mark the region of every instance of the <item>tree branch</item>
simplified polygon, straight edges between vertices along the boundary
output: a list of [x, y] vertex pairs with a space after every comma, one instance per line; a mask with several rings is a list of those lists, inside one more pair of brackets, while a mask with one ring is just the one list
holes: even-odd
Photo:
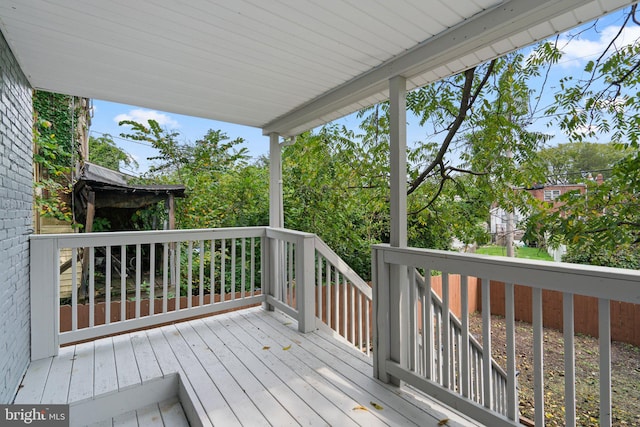
[[492, 60], [482, 80], [475, 90], [472, 95], [473, 82], [476, 68], [474, 67], [465, 72], [465, 80], [461, 99], [457, 115], [449, 127], [447, 134], [434, 160], [410, 183], [407, 191], [407, 195], [411, 194], [421, 185], [436, 166], [441, 165], [444, 170], [443, 162], [444, 156], [466, 117], [467, 113], [479, 95], [493, 71], [496, 60]]

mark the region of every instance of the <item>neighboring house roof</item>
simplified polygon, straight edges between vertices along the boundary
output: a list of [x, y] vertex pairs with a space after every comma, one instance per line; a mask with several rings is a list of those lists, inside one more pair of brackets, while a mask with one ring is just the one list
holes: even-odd
[[215, 0], [204, 2], [149, 1], [3, 0], [0, 4], [0, 29], [31, 85], [39, 89], [123, 103], [262, 128], [264, 132], [291, 136], [387, 99], [389, 78], [404, 76], [409, 90], [441, 79], [634, 3], [629, 0], [412, 0], [388, 2], [298, 0], [294, 2], [271, 1]]
[[81, 168], [80, 176], [74, 186], [74, 191], [79, 197], [81, 206], [86, 207], [86, 198], [89, 191], [96, 193], [95, 204], [96, 208], [141, 208], [166, 199], [171, 195], [175, 197], [185, 197], [185, 187], [181, 185], [145, 185], [129, 184], [130, 176], [86, 161]]

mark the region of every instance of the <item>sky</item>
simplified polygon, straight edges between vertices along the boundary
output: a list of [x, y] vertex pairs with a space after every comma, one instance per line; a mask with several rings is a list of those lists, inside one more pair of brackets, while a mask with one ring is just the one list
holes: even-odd
[[[137, 170], [123, 168], [123, 172], [139, 175], [147, 170], [151, 164], [147, 158], [156, 154], [153, 148], [142, 143], [121, 138], [120, 134], [128, 129], [117, 125], [120, 120], [133, 120], [144, 123], [149, 119], [154, 119], [164, 128], [180, 132], [180, 142], [192, 142], [203, 136], [210, 129], [221, 130], [231, 138], [242, 137], [245, 141], [243, 146], [247, 148], [251, 157], [256, 158], [268, 154], [269, 140], [267, 136], [263, 136], [261, 129], [142, 108], [137, 106], [120, 104], [94, 99], [93, 104], [94, 112], [90, 129], [90, 136], [98, 137], [108, 134], [112, 136], [115, 143], [140, 164]], [[603, 52], [612, 36], [616, 34], [622, 22], [622, 13], [618, 12], [600, 19], [597, 31], [591, 30], [585, 32], [569, 43], [566, 35], [560, 35], [559, 45], [564, 53], [561, 62], [555, 65], [550, 73], [546, 93], [553, 93], [558, 79], [565, 75], [573, 75], [576, 79], [583, 75], [583, 68], [587, 61], [595, 58]], [[551, 145], [566, 141], [560, 130], [554, 127], [546, 127], [546, 120], [540, 120], [532, 125], [530, 129], [554, 135]], [[415, 118], [408, 118], [407, 139], [410, 145], [416, 141], [424, 139], [428, 131], [419, 127]], [[630, 24], [623, 35], [624, 40], [630, 41], [640, 39], [640, 27]], [[359, 121], [353, 114], [340, 120], [341, 124], [353, 129], [357, 128]], [[541, 100], [540, 106], [543, 107], [553, 102], [550, 96]], [[600, 142], [609, 142], [606, 135], [601, 135]], [[575, 34], [577, 29], [570, 32]]]

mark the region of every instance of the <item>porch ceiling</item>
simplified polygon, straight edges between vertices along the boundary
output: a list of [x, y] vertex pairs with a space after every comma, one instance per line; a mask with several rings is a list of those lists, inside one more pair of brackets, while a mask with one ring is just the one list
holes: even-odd
[[63, 93], [119, 102], [257, 127], [289, 136], [386, 99], [388, 78], [398, 75], [406, 76], [408, 89], [419, 87], [632, 3], [628, 0], [456, 0], [410, 0], [395, 2], [355, 0], [183, 0], [84, 0], [3, 0], [0, 4], [0, 29], [33, 87]]

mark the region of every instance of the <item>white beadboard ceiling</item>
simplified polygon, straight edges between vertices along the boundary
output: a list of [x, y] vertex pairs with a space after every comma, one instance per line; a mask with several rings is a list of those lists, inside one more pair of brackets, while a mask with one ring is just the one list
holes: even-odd
[[1, 0], [0, 5], [0, 29], [33, 87], [46, 90], [124, 103], [262, 128], [265, 133], [276, 132], [288, 137], [386, 99], [388, 79], [399, 74], [406, 77], [409, 90], [437, 80], [633, 3], [627, 0], [394, 0]]

